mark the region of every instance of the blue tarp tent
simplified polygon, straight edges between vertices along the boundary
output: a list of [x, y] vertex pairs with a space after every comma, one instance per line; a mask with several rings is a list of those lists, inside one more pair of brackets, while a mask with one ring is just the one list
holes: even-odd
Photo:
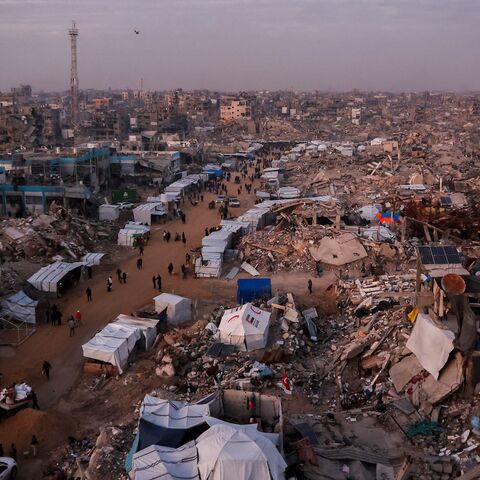
[[237, 279], [237, 304], [243, 304], [259, 298], [266, 297], [269, 299], [272, 297], [272, 293], [271, 278], [248, 278], [244, 279]]

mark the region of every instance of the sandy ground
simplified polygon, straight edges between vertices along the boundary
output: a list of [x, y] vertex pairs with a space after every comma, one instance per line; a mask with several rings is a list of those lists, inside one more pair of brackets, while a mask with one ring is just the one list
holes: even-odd
[[[71, 394], [66, 401], [67, 395], [79, 381], [83, 361], [81, 345], [90, 339], [95, 333], [121, 313], [129, 314], [149, 304], [153, 305], [152, 298], [160, 292], [153, 288], [152, 276], [160, 274], [162, 278], [162, 291], [186, 296], [196, 301], [198, 315], [209, 308], [227, 302], [235, 304], [236, 281], [204, 279], [194, 279], [191, 270], [186, 280], [181, 278], [180, 265], [185, 262], [185, 254], [200, 246], [205, 228], [219, 225], [220, 217], [217, 209], [208, 209], [208, 202], [216, 196], [207, 192], [203, 202], [194, 207], [186, 205], [182, 207], [186, 214], [186, 224], [176, 221], [153, 226], [151, 239], [145, 249], [143, 259], [143, 269], [138, 270], [136, 266], [138, 252], [129, 248], [120, 248], [117, 256], [107, 265], [97, 267], [91, 280], [77, 286], [56, 302], [63, 314], [63, 326], [40, 325], [35, 334], [16, 349], [16, 355], [0, 358], [0, 370], [5, 384], [16, 381], [26, 381], [36, 390], [40, 407], [44, 410], [75, 412], [75, 422], [88, 424], [88, 410], [92, 407], [79, 396], [77, 403]], [[307, 291], [307, 277], [303, 274], [284, 274], [272, 278], [274, 291], [278, 289], [291, 291], [304, 298], [314, 299], [318, 292], [326, 288], [333, 281], [333, 275], [326, 275], [319, 279], [314, 279], [314, 292], [310, 296]], [[83, 316], [83, 325], [76, 330], [75, 336], [70, 338], [66, 318], [79, 308]], [[238, 215], [252, 206], [255, 199], [253, 191], [249, 196], [243, 188], [240, 198], [242, 207], [230, 210], [232, 215]], [[163, 229], [169, 230], [173, 237], [175, 232], [185, 232], [187, 245], [171, 240], [168, 244], [162, 240]], [[52, 365], [51, 377], [49, 381], [41, 375], [41, 364], [47, 359]], [[119, 284], [115, 274], [117, 267], [128, 273], [127, 284]], [[0, 442], [6, 447], [16, 437], [3, 430]], [[113, 292], [107, 293], [106, 280], [109, 274], [114, 280]], [[229, 194], [236, 195], [238, 186], [232, 180], [228, 185]], [[85, 292], [87, 285], [93, 290], [93, 302], [87, 302]], [[20, 478], [31, 478], [26, 475], [36, 463], [29, 462]], [[167, 267], [171, 260], [174, 266], [174, 274], [169, 277]]]

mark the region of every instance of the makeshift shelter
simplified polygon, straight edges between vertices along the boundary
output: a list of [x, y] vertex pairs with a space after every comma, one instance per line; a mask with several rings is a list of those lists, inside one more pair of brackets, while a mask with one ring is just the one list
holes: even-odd
[[270, 313], [253, 306], [252, 304], [248, 303], [244, 305], [233, 309], [226, 310], [222, 318], [218, 328], [220, 341], [228, 344], [232, 344], [242, 351], [251, 351], [256, 349], [265, 348], [268, 337]]
[[[76, 283], [81, 278], [82, 268], [86, 266], [85, 262], [80, 262], [70, 263], [59, 261], [57, 261], [47, 266], [43, 267], [30, 277], [27, 281], [39, 291], [56, 293], [60, 293], [70, 286]], [[58, 287], [61, 283], [61, 288]]]
[[117, 367], [120, 375], [128, 364], [128, 359], [137, 342], [141, 337], [141, 333], [139, 328], [113, 323], [106, 325], [106, 326], [90, 340], [86, 344], [82, 345], [83, 354], [85, 358], [96, 360], [103, 363], [107, 363]]
[[142, 204], [133, 209], [133, 213], [135, 222], [139, 222], [146, 223], [150, 225], [154, 222], [162, 218], [166, 217], [167, 213], [164, 207], [163, 203], [155, 202], [150, 203]]
[[253, 479], [258, 480], [280, 480], [284, 478], [284, 472], [287, 466], [284, 460], [272, 442], [262, 436], [258, 432], [251, 430], [240, 430], [230, 426], [217, 424], [211, 427], [197, 439], [198, 469], [201, 480], [222, 480], [226, 478], [233, 480]]
[[147, 395], [146, 395], [142, 403], [140, 410], [139, 435], [139, 443], [138, 448], [142, 449], [154, 444], [175, 448], [195, 439], [208, 428], [204, 417], [210, 415], [210, 409], [208, 404], [191, 404], [181, 401], [171, 401]]
[[87, 266], [93, 266], [100, 265], [102, 258], [106, 255], [103, 253], [95, 253], [91, 252], [93, 253], [88, 253], [81, 258], [82, 262], [85, 262]]
[[166, 309], [167, 313], [167, 322], [172, 325], [176, 326], [191, 320], [192, 316], [192, 303], [191, 299], [167, 293], [163, 293], [153, 298], [155, 305], [155, 311], [159, 313]]
[[160, 320], [147, 318], [128, 316], [130, 315], [120, 314], [113, 322], [120, 325], [137, 328], [140, 330], [141, 336], [141, 340], [140, 345], [142, 345], [144, 350], [148, 351], [153, 345], [159, 332], [160, 324]]
[[335, 238], [325, 237], [322, 238], [318, 246], [308, 248], [315, 261], [319, 261], [331, 265], [341, 266], [350, 263], [366, 258], [368, 255], [365, 249], [359, 240], [351, 233], [344, 233]]
[[0, 302], [0, 313], [9, 317], [19, 322], [23, 322], [31, 324], [37, 324], [37, 308], [39, 301], [31, 299], [22, 291], [20, 291], [6, 298]]
[[260, 299], [265, 297], [270, 298], [272, 297], [272, 287], [270, 278], [247, 278], [243, 279], [237, 279], [237, 303], [242, 304], [256, 299]]
[[129, 476], [134, 480], [151, 480], [155, 479], [170, 480], [177, 480], [181, 479], [190, 480], [199, 480], [199, 476], [197, 466], [197, 450], [194, 442], [192, 441], [176, 449], [162, 446], [152, 445], [138, 452], [133, 455], [132, 468]]
[[139, 223], [132, 222], [128, 222], [124, 227], [124, 228], [119, 230], [117, 240], [118, 245], [129, 246], [135, 246], [137, 241], [141, 238], [146, 235], [150, 232], [150, 228], [146, 226]]

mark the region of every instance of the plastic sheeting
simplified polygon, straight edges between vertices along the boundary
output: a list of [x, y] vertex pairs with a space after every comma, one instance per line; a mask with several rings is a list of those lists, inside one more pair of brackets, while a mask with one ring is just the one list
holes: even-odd
[[85, 266], [85, 262], [66, 263], [68, 262], [57, 261], [47, 266], [42, 268], [30, 277], [27, 281], [39, 291], [50, 292], [57, 292], [58, 284], [68, 273], [74, 270]]
[[273, 444], [255, 431], [247, 430], [241, 430], [225, 425], [214, 425], [197, 439], [198, 463], [198, 468], [201, 480], [221, 480], [225, 479], [234, 480], [254, 479], [259, 480], [282, 480], [287, 465], [282, 457]]
[[31, 324], [36, 324], [36, 309], [39, 302], [32, 299], [26, 295], [23, 291], [19, 291], [3, 300], [0, 304], [0, 310], [2, 314], [6, 314], [12, 318], [20, 322], [25, 322]]

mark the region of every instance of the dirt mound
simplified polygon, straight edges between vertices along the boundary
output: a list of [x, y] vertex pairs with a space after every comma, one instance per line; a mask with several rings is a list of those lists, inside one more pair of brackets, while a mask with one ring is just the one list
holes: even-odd
[[15, 443], [19, 453], [28, 449], [30, 444], [31, 437], [34, 433], [39, 440], [41, 451], [51, 446], [57, 445], [68, 438], [75, 430], [75, 422], [69, 417], [63, 414], [53, 411], [41, 411], [28, 408], [18, 412], [17, 414], [0, 423], [0, 438], [4, 448], [8, 453], [11, 443]]

